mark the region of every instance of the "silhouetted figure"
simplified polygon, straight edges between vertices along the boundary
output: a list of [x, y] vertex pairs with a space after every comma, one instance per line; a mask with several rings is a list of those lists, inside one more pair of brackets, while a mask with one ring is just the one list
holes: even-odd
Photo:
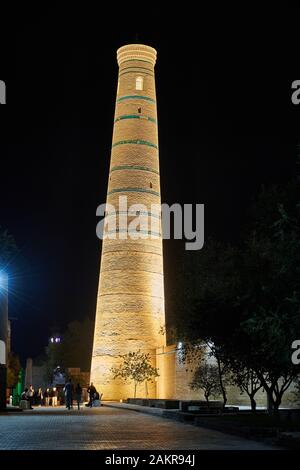
[[77, 401], [78, 410], [80, 410], [80, 404], [82, 396], [82, 388], [79, 383], [78, 383], [75, 390], [76, 401]]
[[33, 404], [34, 396], [34, 389], [32, 385], [31, 384], [28, 390], [27, 394], [30, 404], [30, 409], [33, 409], [32, 404]]
[[29, 401], [28, 394], [28, 388], [25, 388], [21, 395], [21, 400]]
[[72, 406], [73, 396], [72, 398], [73, 386], [71, 379], [69, 379], [65, 385], [64, 390], [66, 401], [66, 408], [70, 410]]
[[92, 407], [94, 399], [95, 399], [95, 395], [97, 391], [94, 385], [93, 386], [93, 382], [91, 382], [91, 384], [87, 390], [87, 391], [89, 395], [89, 402], [88, 406], [91, 407]]
[[54, 387], [51, 392], [52, 402], [52, 407], [58, 406], [57, 405], [58, 396], [58, 392], [56, 388], [57, 387]]
[[35, 392], [34, 397], [34, 403], [39, 406], [41, 406], [43, 397], [42, 389], [40, 388]]
[[49, 388], [45, 389], [43, 396], [44, 398], [44, 403], [46, 407], [48, 407], [50, 402], [50, 397]]

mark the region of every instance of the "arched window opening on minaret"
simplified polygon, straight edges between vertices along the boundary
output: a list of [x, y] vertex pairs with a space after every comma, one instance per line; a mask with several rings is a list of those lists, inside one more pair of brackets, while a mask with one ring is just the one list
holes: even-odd
[[142, 113], [142, 108], [140, 106], [138, 109], [138, 113]]
[[137, 77], [136, 78], [136, 90], [143, 90], [143, 77], [139, 76]]
[[150, 188], [154, 187], [153, 186], [151, 181], [150, 184]]

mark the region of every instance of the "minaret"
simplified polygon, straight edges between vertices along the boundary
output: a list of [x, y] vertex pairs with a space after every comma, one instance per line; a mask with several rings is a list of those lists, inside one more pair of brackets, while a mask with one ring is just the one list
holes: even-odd
[[[165, 323], [162, 242], [161, 227], [159, 163], [156, 96], [154, 68], [156, 60], [156, 50], [151, 47], [140, 44], [132, 44], [121, 47], [117, 52], [119, 75], [115, 111], [112, 147], [107, 197], [107, 203], [114, 206], [118, 216], [127, 217], [127, 224], [125, 230], [117, 223], [114, 240], [105, 235], [103, 240], [91, 370], [91, 380], [99, 391], [103, 393], [103, 399], [123, 399], [133, 395], [133, 385], [120, 382], [112, 379], [111, 367], [120, 364], [119, 355], [139, 350], [150, 353], [155, 366], [155, 349], [165, 344], [165, 337], [161, 332]], [[138, 216], [141, 222], [139, 228], [142, 238], [131, 239], [130, 223]], [[133, 204], [143, 204], [146, 209], [141, 211], [129, 210]], [[156, 387], [154, 383], [148, 385], [150, 397], [155, 397]], [[136, 396], [145, 396], [145, 386], [141, 385]], [[127, 209], [120, 205], [120, 196], [126, 197]], [[106, 212], [106, 219], [111, 216], [109, 207]]]

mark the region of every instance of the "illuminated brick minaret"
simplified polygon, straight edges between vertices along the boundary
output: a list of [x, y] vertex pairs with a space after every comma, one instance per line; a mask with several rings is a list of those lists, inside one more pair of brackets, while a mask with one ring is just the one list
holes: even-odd
[[[130, 232], [130, 222], [138, 215], [141, 221], [139, 229], [144, 238], [132, 239], [117, 223], [116, 239], [111, 239], [106, 236], [103, 241], [93, 349], [91, 371], [91, 378], [99, 392], [103, 392], [103, 399], [122, 399], [133, 395], [133, 386], [112, 379], [111, 367], [119, 364], [119, 355], [135, 351], [150, 352], [155, 365], [155, 349], [164, 345], [165, 337], [160, 332], [165, 323], [162, 242], [160, 216], [160, 186], [156, 98], [154, 68], [156, 60], [156, 50], [151, 47], [140, 44], [132, 44], [121, 47], [117, 52], [119, 73], [107, 198], [107, 203], [112, 204], [119, 215], [129, 217], [126, 231]], [[129, 211], [132, 204], [144, 204], [146, 211]], [[128, 208], [125, 212], [120, 206], [119, 196], [126, 196]], [[156, 388], [154, 383], [149, 385], [149, 396], [155, 397]], [[144, 395], [144, 385], [138, 391], [140, 396]], [[109, 208], [106, 213], [106, 217], [110, 217]], [[153, 204], [158, 206], [153, 210]]]

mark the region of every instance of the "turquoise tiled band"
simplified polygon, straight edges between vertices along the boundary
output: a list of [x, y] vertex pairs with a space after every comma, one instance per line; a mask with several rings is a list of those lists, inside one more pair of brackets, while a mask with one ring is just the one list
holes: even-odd
[[109, 195], [110, 195], [114, 193], [121, 192], [143, 192], [151, 194], [158, 196], [160, 196], [160, 194], [159, 193], [155, 191], [142, 188], [138, 188], [124, 187], [126, 188], [121, 188], [113, 189], [106, 194]]
[[135, 165], [120, 165], [111, 168], [110, 172], [114, 171], [123, 170], [139, 170], [151, 172], [159, 175], [159, 171], [156, 170], [152, 168], [143, 166]]
[[147, 96], [137, 95], [127, 95], [122, 97], [121, 97], [116, 100], [118, 102], [130, 99], [140, 99], [145, 100], [155, 103], [157, 102], [153, 99]]
[[154, 77], [154, 74], [149, 72], [141, 71], [132, 70], [130, 71], [126, 71], [121, 73], [120, 71], [119, 76], [119, 77], [125, 75], [123, 74], [134, 73], [138, 73], [146, 75], [149, 75]]
[[151, 69], [145, 67], [137, 66], [128, 66], [130, 67], [125, 67], [119, 70], [120, 74], [121, 73], [125, 70], [132, 69], [140, 69], [148, 71], [153, 73]]
[[[153, 212], [137, 211], [133, 211], [133, 213], [132, 213], [129, 211], [117, 211], [110, 213], [106, 214], [105, 218], [106, 217], [110, 217], [116, 215], [123, 214], [123, 215], [127, 214], [129, 216], [140, 216], [138, 215], [153, 217], [159, 219], [160, 219], [160, 215], [152, 213]], [[137, 213], [138, 212], [140, 213]]]
[[123, 232], [124, 233], [140, 233], [144, 234], [157, 236], [160, 237], [161, 235], [161, 233], [144, 230], [129, 229], [123, 228], [125, 229], [108, 230], [104, 232], [104, 235], [110, 234]]
[[135, 114], [132, 114], [128, 115], [122, 115], [118, 117], [114, 120], [114, 124], [115, 123], [121, 120], [132, 119], [139, 119], [151, 121], [151, 122], [156, 123], [157, 121], [153, 118], [152, 117]]
[[152, 62], [142, 59], [129, 59], [127, 60], [122, 61], [122, 63], [129, 62], [129, 61], [132, 62], [134, 61], [135, 63], [136, 61], [149, 63], [153, 66]]
[[138, 140], [140, 139], [134, 140], [129, 139], [131, 140], [126, 140], [118, 141], [112, 144], [112, 148], [113, 147], [120, 145], [129, 144], [146, 145], [150, 147], [154, 147], [154, 148], [158, 149], [158, 147], [157, 145], [147, 141], [143, 140]]

